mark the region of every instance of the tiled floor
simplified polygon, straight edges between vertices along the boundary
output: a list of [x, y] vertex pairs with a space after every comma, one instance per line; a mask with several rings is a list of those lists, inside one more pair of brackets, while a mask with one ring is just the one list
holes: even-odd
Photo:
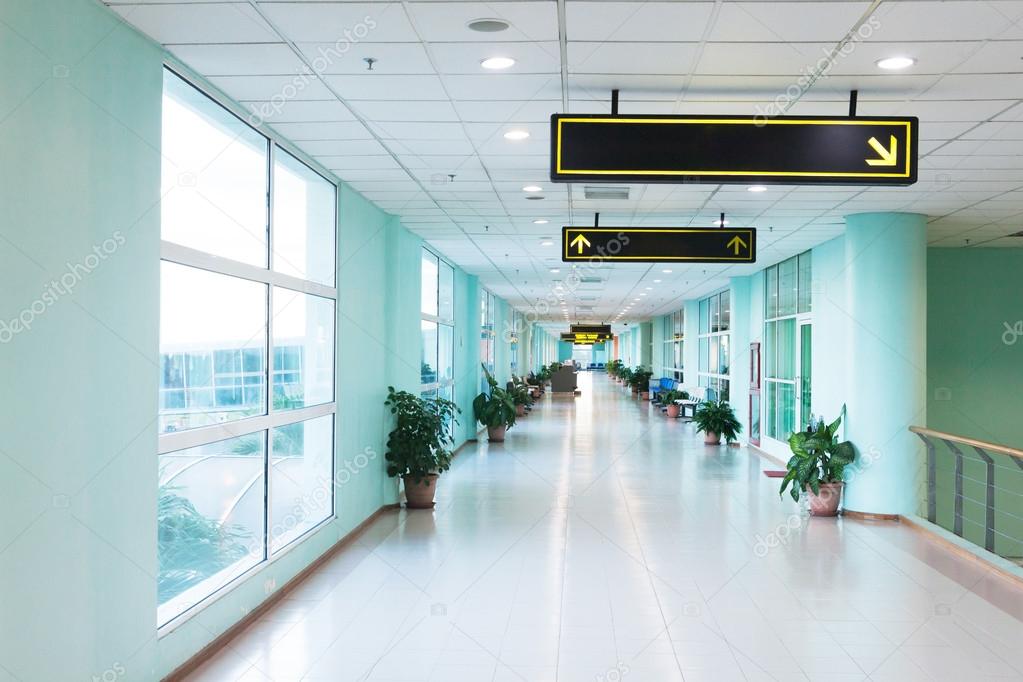
[[1023, 680], [1023, 592], [898, 525], [802, 518], [793, 502], [778, 500], [777, 481], [763, 477], [762, 468], [778, 468], [742, 448], [706, 447], [689, 424], [666, 418], [599, 375], [583, 377], [578, 400], [547, 400], [511, 431], [505, 444], [466, 446], [442, 480], [435, 512], [396, 513], [383, 519], [190, 679], [199, 680], [346, 682], [350, 680], [474, 682], [687, 682], [749, 680], [808, 681]]

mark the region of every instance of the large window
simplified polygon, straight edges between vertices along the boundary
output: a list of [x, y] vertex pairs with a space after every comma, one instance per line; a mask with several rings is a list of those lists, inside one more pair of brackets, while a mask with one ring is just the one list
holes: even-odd
[[[481, 362], [492, 375], [495, 371], [495, 297], [488, 290], [480, 289], [480, 324], [481, 328], [480, 339], [480, 356]], [[480, 391], [488, 391], [488, 385], [485, 377], [481, 376]]]
[[333, 482], [335, 404], [335, 272], [336, 186], [171, 71], [165, 71], [162, 144], [162, 234], [159, 415], [158, 624], [164, 625], [266, 560], [333, 515]]
[[715, 400], [728, 400], [730, 396], [729, 383], [729, 375], [731, 358], [730, 339], [730, 292], [726, 290], [699, 302], [699, 384], [713, 390]]
[[664, 329], [664, 337], [662, 347], [662, 376], [675, 379], [680, 382], [684, 380], [683, 358], [684, 340], [684, 309], [681, 309], [663, 317]]
[[453, 394], [454, 374], [454, 269], [431, 251], [423, 249], [422, 254], [421, 287], [421, 393], [425, 396], [438, 396], [450, 400]]
[[812, 277], [811, 254], [808, 252], [782, 262], [765, 270], [765, 327], [763, 349], [765, 412], [763, 423], [765, 435], [776, 440], [785, 441], [796, 428], [809, 418], [811, 411], [810, 343], [811, 283]]

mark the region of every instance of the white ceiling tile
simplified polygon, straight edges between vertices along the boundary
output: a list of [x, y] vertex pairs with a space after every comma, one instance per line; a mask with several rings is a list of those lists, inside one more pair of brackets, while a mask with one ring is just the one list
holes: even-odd
[[281, 43], [271, 44], [194, 44], [173, 46], [169, 48], [173, 54], [194, 69], [207, 76], [260, 75], [290, 75], [309, 72], [301, 60], [287, 45]]
[[620, 42], [605, 43], [589, 42], [569, 42], [568, 47], [568, 66], [571, 73], [687, 74], [692, 72], [698, 51], [698, 45], [694, 43], [666, 43]]
[[298, 47], [308, 59], [318, 73], [331, 74], [361, 74], [369, 71], [369, 64], [364, 60], [373, 58], [372, 72], [386, 74], [432, 74], [434, 71], [423, 45], [417, 42], [389, 43], [360, 41], [356, 43], [346, 52], [340, 52], [333, 43], [299, 43]]
[[1013, 1], [987, 0], [930, 0], [932, 1], [884, 3], [875, 14], [877, 27], [872, 36], [872, 40], [887, 41], [982, 40], [996, 38], [1006, 39], [1021, 38], [1021, 30], [1018, 24], [1023, 17], [1023, 4]]
[[114, 6], [113, 10], [155, 40], [161, 44], [190, 43], [245, 43], [276, 42], [280, 38], [248, 3], [226, 2], [222, 3], [135, 4]]
[[541, 121], [548, 120], [551, 114], [560, 112], [562, 107], [560, 98], [549, 100], [506, 100], [454, 101], [453, 104], [461, 120], [469, 122], [492, 122], [513, 123], [519, 121]]
[[825, 0], [813, 2], [727, 2], [722, 4], [720, 12], [708, 39], [714, 41], [742, 42], [747, 41], [796, 41], [829, 41], [835, 43], [842, 39], [869, 7], [869, 2], [838, 2]]
[[236, 100], [259, 100], [263, 101], [298, 100], [328, 100], [335, 99], [333, 95], [316, 77], [303, 75], [287, 76], [232, 76], [210, 77], [208, 81]]
[[556, 74], [485, 74], [483, 75], [457, 75], [445, 76], [444, 81], [451, 98], [457, 100], [520, 99], [528, 100], [532, 99], [547, 100], [561, 97], [561, 77]]
[[361, 42], [390, 42], [395, 41], [418, 42], [418, 38], [407, 18], [401, 4], [392, 2], [260, 2], [259, 5], [271, 23], [296, 43], [328, 43], [334, 46], [335, 59], [342, 59]]
[[712, 14], [713, 2], [593, 2], [568, 0], [566, 7], [567, 24], [569, 28], [567, 36], [570, 41], [640, 41], [645, 42], [668, 41], [699, 41]]
[[502, 70], [499, 74], [560, 74], [560, 47], [558, 41], [548, 42], [521, 42], [511, 43], [493, 42], [431, 43], [430, 48], [438, 73], [445, 74], [498, 75], [482, 68], [481, 60], [491, 57], [509, 57], [515, 59], [515, 64], [507, 70]]
[[[408, 5], [410, 13], [422, 39], [428, 42], [459, 41], [558, 41], [556, 4], [552, 2], [518, 1], [520, 2], [412, 2]], [[492, 18], [504, 20], [510, 24], [510, 29], [497, 33], [482, 33], [471, 30], [467, 27], [468, 23], [479, 18]]]
[[377, 101], [362, 100], [351, 103], [353, 107], [362, 116], [368, 120], [379, 122], [457, 122], [459, 118], [451, 103], [447, 101], [419, 101], [407, 100], [403, 101], [391, 100]]
[[397, 101], [416, 100], [448, 100], [438, 76], [432, 75], [400, 75], [363, 73], [358, 75], [323, 75], [324, 81], [337, 91], [340, 96], [349, 100], [393, 100]]
[[290, 140], [297, 142], [305, 140], [359, 140], [372, 138], [370, 134], [361, 123], [356, 121], [346, 122], [287, 123], [278, 123], [271, 125], [274, 129]]
[[276, 101], [246, 101], [241, 103], [248, 109], [257, 114], [265, 121], [269, 123], [302, 122], [324, 122], [351, 121], [355, 119], [347, 107], [342, 103], [336, 100], [286, 100], [280, 99]]

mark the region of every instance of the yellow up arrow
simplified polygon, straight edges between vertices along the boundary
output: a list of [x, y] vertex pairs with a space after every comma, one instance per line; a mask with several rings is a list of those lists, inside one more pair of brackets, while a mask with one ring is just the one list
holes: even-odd
[[888, 149], [884, 148], [877, 138], [872, 137], [868, 140], [868, 144], [876, 151], [881, 158], [879, 159], [865, 159], [866, 163], [871, 166], [892, 166], [896, 165], [897, 159], [898, 141], [893, 134], [890, 138], [890, 145]]
[[734, 248], [734, 255], [738, 256], [740, 253], [740, 249], [749, 246], [739, 236], [735, 236], [727, 245], [727, 248]]
[[583, 252], [584, 246], [588, 247], [592, 244], [586, 239], [584, 235], [580, 233], [570, 244], [570, 248], [578, 245], [578, 253], [580, 256]]

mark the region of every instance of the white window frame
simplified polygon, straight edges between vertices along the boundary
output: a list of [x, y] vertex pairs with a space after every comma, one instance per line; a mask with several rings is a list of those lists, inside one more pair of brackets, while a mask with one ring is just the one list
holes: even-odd
[[[724, 288], [710, 295], [700, 299], [697, 309], [698, 320], [697, 321], [698, 336], [697, 355], [698, 377], [697, 384], [702, 387], [704, 378], [721, 380], [729, 382], [729, 399], [731, 399], [731, 374], [723, 374], [704, 370], [702, 363], [703, 358], [701, 344], [706, 339], [709, 348], [712, 339], [717, 336], [720, 350], [720, 337], [728, 337], [729, 359], [729, 370], [732, 370], [732, 361], [734, 357], [734, 350], [731, 343], [731, 323], [732, 295], [730, 288]], [[714, 331], [711, 315], [710, 301], [715, 298], [720, 298], [726, 292], [729, 297], [729, 324], [726, 330]], [[700, 308], [705, 301], [708, 306], [708, 331], [704, 332], [701, 327], [702, 319]], [[719, 391], [715, 398], [720, 401], [722, 397]]]
[[[438, 376], [438, 380], [433, 382], [420, 384], [420, 393], [424, 393], [454, 386], [456, 374], [454, 345], [456, 324], [455, 325], [456, 295], [454, 284], [454, 265], [445, 260], [440, 254], [433, 250], [424, 246], [421, 254], [428, 254], [437, 259], [438, 266], [435, 284], [438, 306], [438, 315], [431, 315], [421, 311], [421, 320], [435, 323], [437, 327], [437, 341], [439, 354], [440, 326], [450, 327], [452, 331], [451, 379], [440, 380], [439, 372], [439, 365], [436, 369]], [[451, 306], [452, 318], [444, 318], [439, 315], [441, 309], [440, 298], [441, 265], [446, 265], [452, 269], [452, 302]]]
[[[263, 554], [262, 559], [192, 605], [158, 626], [158, 638], [169, 634], [244, 583], [246, 579], [276, 562], [309, 539], [316, 532], [337, 518], [337, 501], [332, 489], [330, 514], [274, 552], [272, 540], [270, 456], [269, 439], [273, 429], [337, 413], [337, 373], [339, 330], [337, 275], [337, 248], [339, 241], [338, 182], [294, 150], [288, 143], [262, 125], [252, 126], [246, 113], [231, 102], [211, 92], [177, 64], [169, 60], [164, 62], [164, 69], [195, 89], [208, 100], [266, 138], [268, 179], [266, 196], [267, 244], [267, 265], [263, 267], [222, 257], [172, 242], [161, 240], [160, 260], [267, 285], [267, 312], [264, 414], [186, 430], [158, 434], [157, 456], [256, 433], [264, 433], [264, 482], [266, 494], [263, 507]], [[335, 251], [334, 287], [273, 271], [274, 234], [273, 187], [275, 160], [279, 150], [290, 155], [326, 181], [335, 189], [332, 247]], [[329, 299], [334, 302], [333, 392], [330, 402], [299, 408], [277, 410], [273, 408], [274, 355], [273, 350], [274, 291], [275, 287]], [[331, 456], [331, 480], [335, 477], [338, 425], [335, 417], [332, 431]]]

